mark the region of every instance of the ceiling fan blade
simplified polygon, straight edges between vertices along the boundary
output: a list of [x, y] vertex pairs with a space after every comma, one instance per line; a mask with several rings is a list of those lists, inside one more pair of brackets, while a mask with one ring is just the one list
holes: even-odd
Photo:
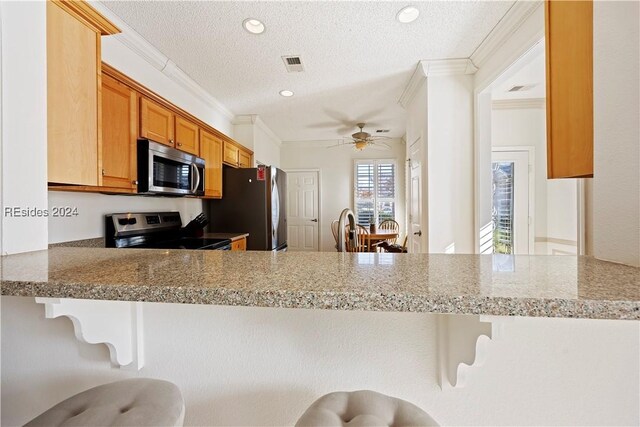
[[391, 150], [391, 146], [383, 142], [370, 142], [369, 145], [372, 148], [370, 149], [381, 151], [386, 151]]
[[318, 122], [320, 123], [315, 123], [307, 125], [306, 127], [312, 129], [330, 129], [334, 128], [339, 125], [340, 125], [340, 123], [334, 122]]

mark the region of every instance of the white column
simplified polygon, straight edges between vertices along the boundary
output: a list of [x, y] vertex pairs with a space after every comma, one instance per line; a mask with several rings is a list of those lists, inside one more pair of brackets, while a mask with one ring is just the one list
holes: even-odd
[[[47, 78], [46, 55], [46, 2], [3, 2], [0, 8], [1, 25], [2, 85], [2, 129], [1, 148], [2, 156], [0, 206], [2, 210], [0, 244], [1, 254], [7, 254], [46, 249], [47, 245], [47, 218], [37, 213], [48, 208], [47, 199]], [[17, 212], [20, 216], [8, 214], [14, 208], [24, 209], [28, 212]]]

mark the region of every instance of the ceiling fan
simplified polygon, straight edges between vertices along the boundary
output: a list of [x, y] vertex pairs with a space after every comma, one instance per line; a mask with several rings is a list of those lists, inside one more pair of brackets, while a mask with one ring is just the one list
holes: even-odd
[[341, 146], [345, 146], [351, 144], [357, 151], [361, 151], [370, 146], [374, 148], [387, 150], [392, 148], [381, 140], [390, 139], [389, 137], [379, 136], [373, 136], [369, 133], [364, 131], [365, 123], [358, 123], [357, 126], [360, 130], [354, 133], [349, 137], [344, 137], [342, 141], [338, 144], [330, 147], [329, 148]]

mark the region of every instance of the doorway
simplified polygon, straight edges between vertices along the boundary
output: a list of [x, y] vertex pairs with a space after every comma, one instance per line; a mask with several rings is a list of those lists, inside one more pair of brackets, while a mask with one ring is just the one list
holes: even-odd
[[476, 222], [477, 250], [481, 253], [494, 253], [542, 255], [551, 254], [579, 254], [579, 242], [584, 240], [581, 213], [584, 209], [579, 179], [547, 179], [545, 50], [544, 40], [540, 40], [492, 81], [476, 90]]
[[319, 231], [320, 227], [320, 170], [287, 170], [287, 211], [288, 251], [318, 251], [320, 247]]
[[531, 197], [534, 183], [531, 178], [533, 169], [530, 153], [533, 149], [518, 150], [503, 148], [493, 148], [492, 154], [492, 253], [525, 255], [533, 252], [533, 201]]

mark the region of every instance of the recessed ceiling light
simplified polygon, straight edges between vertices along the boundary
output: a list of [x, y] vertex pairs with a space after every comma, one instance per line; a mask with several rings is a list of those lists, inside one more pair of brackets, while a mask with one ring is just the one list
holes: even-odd
[[416, 7], [412, 6], [406, 6], [399, 11], [396, 16], [397, 20], [402, 23], [410, 23], [414, 21], [418, 18], [420, 12]]
[[254, 34], [260, 34], [264, 32], [265, 30], [265, 25], [260, 20], [252, 18], [248, 18], [250, 19], [245, 19], [243, 22], [243, 26], [247, 32]]
[[294, 94], [294, 92], [289, 90], [282, 90], [278, 93], [282, 96], [285, 97], [292, 97]]

